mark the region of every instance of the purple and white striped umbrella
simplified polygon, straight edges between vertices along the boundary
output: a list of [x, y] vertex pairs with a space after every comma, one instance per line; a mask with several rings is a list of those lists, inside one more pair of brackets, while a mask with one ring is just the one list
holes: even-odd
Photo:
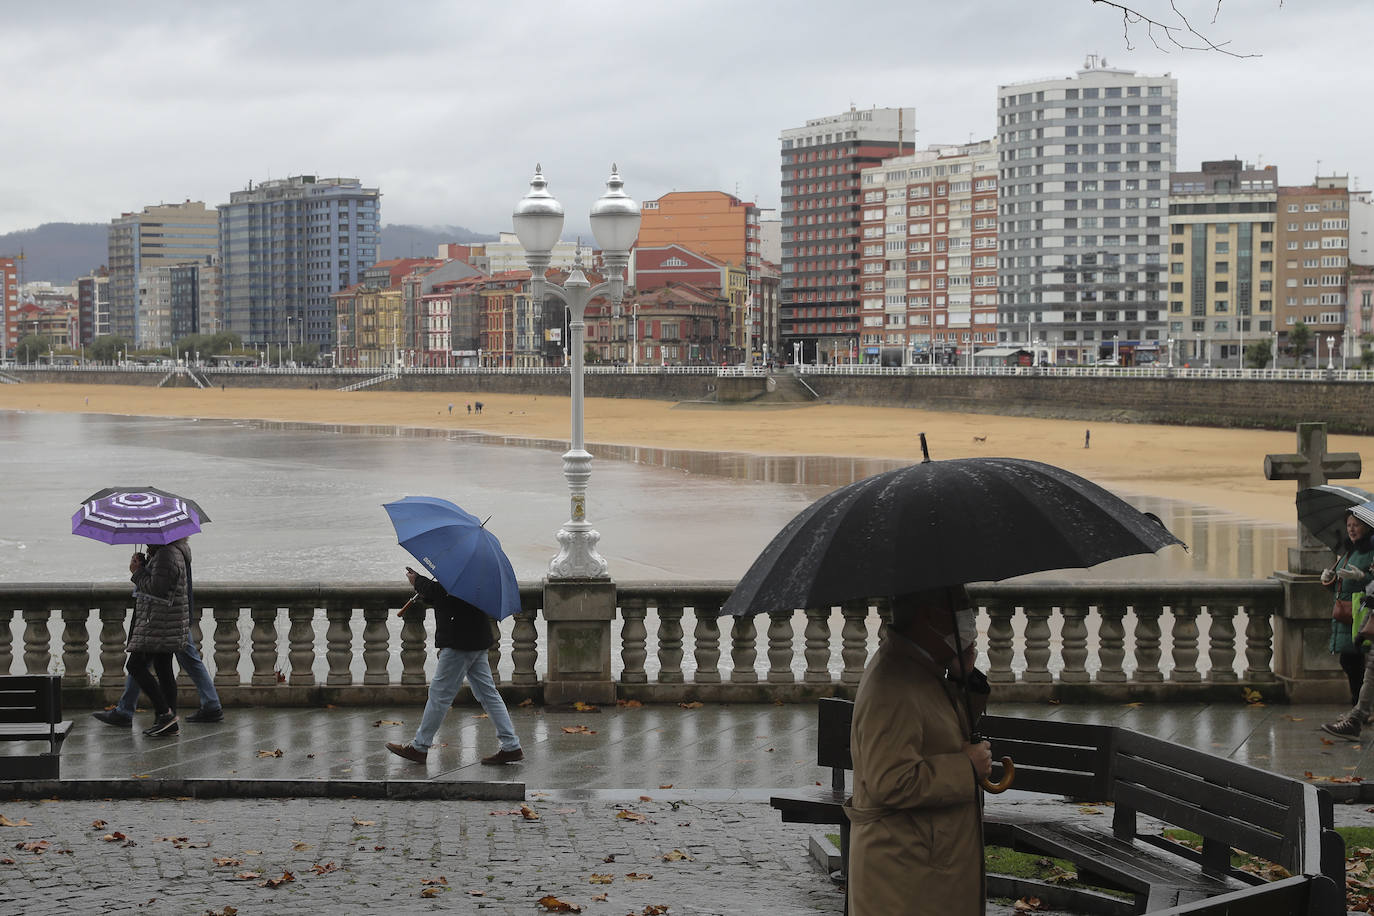
[[72, 518], [72, 533], [111, 544], [167, 544], [200, 531], [202, 522], [207, 520], [195, 502], [152, 487], [115, 487], [102, 490], [88, 498]]

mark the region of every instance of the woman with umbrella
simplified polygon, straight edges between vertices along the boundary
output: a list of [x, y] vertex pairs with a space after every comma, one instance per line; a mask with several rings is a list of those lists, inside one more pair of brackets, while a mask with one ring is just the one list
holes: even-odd
[[128, 566], [135, 588], [135, 611], [126, 647], [129, 654], [126, 665], [127, 670], [150, 700], [156, 715], [155, 723], [143, 733], [152, 737], [174, 736], [180, 732], [175, 708], [176, 686], [172, 668], [172, 655], [187, 644], [189, 625], [189, 610], [186, 585], [185, 537], [166, 545], [149, 545], [148, 554], [134, 553]]
[[1374, 678], [1368, 671], [1369, 661], [1374, 655], [1362, 648], [1369, 635], [1362, 629], [1358, 634], [1354, 631], [1353, 602], [1356, 594], [1364, 592], [1374, 578], [1370, 568], [1374, 563], [1374, 527], [1358, 514], [1363, 507], [1355, 507], [1346, 512], [1345, 524], [1347, 539], [1345, 547], [1336, 563], [1321, 573], [1321, 584], [1335, 589], [1332, 617], [1331, 650], [1338, 654], [1351, 687], [1353, 709], [1334, 722], [1321, 726], [1327, 733], [1352, 741], [1359, 739], [1364, 725], [1368, 724], [1374, 709]]

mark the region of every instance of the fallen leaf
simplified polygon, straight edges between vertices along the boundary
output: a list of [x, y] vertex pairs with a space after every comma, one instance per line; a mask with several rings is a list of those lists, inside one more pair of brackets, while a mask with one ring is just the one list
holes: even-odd
[[50, 845], [49, 841], [43, 840], [38, 841], [27, 841], [16, 844], [15, 849], [22, 851], [40, 854], [48, 849]]
[[376, 821], [368, 820], [361, 820], [355, 817], [352, 821], [353, 825], [361, 827], [364, 826], [374, 826]]
[[629, 699], [627, 700], [617, 700], [617, 706], [624, 708], [641, 708], [643, 704], [639, 700]]
[[402, 725], [403, 722], [396, 720], [379, 720], [374, 721], [374, 727], [379, 727], [383, 725]]
[[657, 905], [651, 904], [645, 906], [641, 912], [640, 916], [661, 916], [668, 913], [669, 909], [668, 905], [661, 904]]
[[1322, 744], [1327, 746], [1331, 746], [1335, 744], [1334, 740], [1328, 739], [1324, 737], [1321, 737], [1320, 740]]
[[521, 708], [526, 708], [531, 707], [535, 704], [532, 698], [526, 698], [517, 705]]
[[444, 887], [436, 886], [430, 886], [422, 889], [419, 895], [423, 898], [433, 898], [439, 896], [445, 889]]
[[562, 727], [563, 733], [570, 734], [596, 734], [596, 732], [589, 729], [589, 727], [585, 725], [579, 725], [575, 726], [566, 726]]
[[317, 863], [311, 866], [310, 871], [314, 872], [318, 877], [332, 872], [338, 870], [338, 866], [332, 861], [324, 864]]
[[92, 822], [91, 827], [96, 829], [100, 829], [107, 826], [107, 822], [98, 819]]
[[284, 871], [282, 877], [267, 879], [259, 884], [260, 887], [275, 888], [281, 886], [282, 884], [295, 881], [294, 875], [288, 871]]
[[1025, 912], [1042, 909], [1042, 904], [1039, 898], [1034, 897], [1017, 899], [1014, 905], [1014, 909], [1018, 912]]
[[302, 842], [297, 842], [292, 846], [293, 851], [305, 851], [313, 848], [312, 845]]
[[1078, 808], [1079, 812], [1086, 815], [1099, 815], [1103, 813], [1101, 809], [1091, 806], [1085, 805]]
[[237, 873], [233, 876], [237, 879], [246, 880], [255, 880], [262, 877], [261, 873], [254, 871], [246, 871], [244, 872]]
[[[602, 862], [606, 864], [614, 863], [616, 860], [616, 854], [609, 854], [603, 858]], [[1368, 810], [1374, 811], [1374, 808]]]
[[677, 704], [682, 708], [687, 709], [695, 709], [702, 708], [704, 704], [699, 701], [692, 701], [690, 702], [685, 702]]
[[645, 815], [629, 810], [621, 810], [617, 813], [616, 818], [630, 820], [637, 822], [643, 822], [648, 819]]
[[1124, 704], [1125, 708], [1141, 708], [1144, 704], [1140, 701]]
[[448, 884], [446, 877], [442, 875], [434, 878], [426, 878], [421, 880], [422, 886], [447, 886]]
[[[31, 822], [26, 818], [21, 817], [19, 821], [11, 821], [3, 815], [0, 815], [0, 827], [9, 827], [32, 826]], [[104, 822], [95, 822], [102, 826]]]
[[662, 784], [657, 787], [661, 790], [665, 790], [673, 788], [673, 784]]
[[0, 865], [13, 865], [17, 863], [13, 858], [6, 856], [0, 856]]
[[1260, 692], [1252, 688], [1242, 688], [1242, 696], [1245, 701], [1250, 704], [1258, 704], [1262, 698]]
[[231, 905], [227, 905], [220, 910], [210, 910], [206, 911], [206, 916], [237, 916], [238, 909]]
[[642, 873], [632, 872], [626, 874], [625, 877], [628, 880], [652, 880], [653, 875], [648, 873]]
[[1282, 718], [1290, 721], [1299, 722], [1304, 721], [1304, 717], [1297, 717], [1290, 714], [1285, 714]]
[[236, 857], [215, 857], [211, 860], [216, 867], [229, 867], [240, 866], [243, 864], [242, 860]]
[[283, 751], [278, 748], [271, 750], [257, 750], [257, 758], [279, 758], [283, 756]]
[[607, 885], [612, 884], [614, 879], [613, 875], [609, 874], [604, 874], [592, 873], [589, 879], [589, 883]]
[[591, 899], [595, 902], [608, 902], [608, 893], [601, 893], [603, 894], [594, 895]]
[[660, 857], [665, 861], [694, 861], [693, 857], [677, 849], [675, 849]]
[[595, 712], [600, 711], [598, 707], [579, 700], [574, 702], [572, 705], [573, 710], [579, 712]]
[[650, 796], [646, 795], [640, 795], [638, 798], [639, 801], [646, 802], [652, 801], [654, 799]]
[[547, 912], [557, 912], [578, 913], [582, 912], [582, 908], [578, 905], [563, 901], [552, 895], [548, 895], [541, 898], [536, 902]]
[[121, 832], [115, 832], [103, 835], [100, 839], [106, 842], [119, 842], [127, 839], [126, 835]]

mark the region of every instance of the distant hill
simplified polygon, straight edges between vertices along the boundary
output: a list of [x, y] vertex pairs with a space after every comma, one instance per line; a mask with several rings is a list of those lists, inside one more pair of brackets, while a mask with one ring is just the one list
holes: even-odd
[[[0, 256], [24, 254], [21, 269], [23, 281], [47, 281], [57, 285], [69, 285], [78, 277], [87, 275], [108, 261], [108, 223], [47, 223], [36, 228], [0, 234]], [[496, 240], [497, 235], [484, 235], [459, 226], [426, 227], [401, 224], [385, 225], [381, 232], [381, 258], [434, 256], [440, 243], [470, 243]]]

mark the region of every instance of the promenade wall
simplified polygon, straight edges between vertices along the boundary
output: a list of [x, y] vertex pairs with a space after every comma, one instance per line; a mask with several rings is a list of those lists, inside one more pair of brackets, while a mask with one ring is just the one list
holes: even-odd
[[[908, 408], [1049, 418], [1291, 430], [1299, 423], [1321, 418], [1333, 433], [1374, 434], [1374, 386], [1368, 381], [1339, 378], [1290, 380], [1150, 376], [1129, 374], [1084, 376], [969, 374], [951, 375], [805, 375], [804, 380], [822, 403]], [[583, 384], [588, 397], [764, 404], [795, 399], [792, 379], [644, 371], [636, 373], [588, 373]], [[456, 374], [407, 372], [361, 390], [457, 392], [565, 396], [569, 389], [567, 372], [529, 372], [494, 371]], [[226, 371], [207, 370], [202, 376], [215, 386], [264, 388], [339, 389], [370, 377], [356, 372]], [[38, 382], [188, 386], [195, 384], [182, 373], [46, 369], [6, 369], [7, 374], [19, 380]]]

